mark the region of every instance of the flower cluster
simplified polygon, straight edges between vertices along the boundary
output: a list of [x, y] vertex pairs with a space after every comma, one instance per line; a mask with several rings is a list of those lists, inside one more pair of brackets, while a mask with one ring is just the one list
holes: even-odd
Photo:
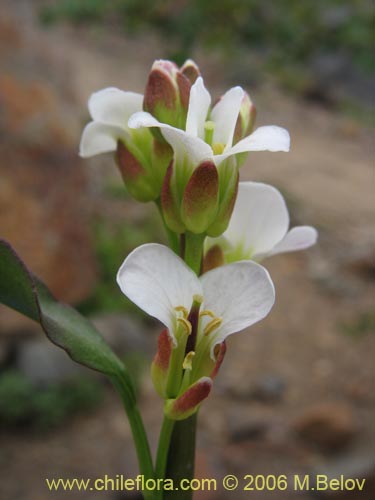
[[87, 157], [106, 152], [113, 152], [129, 193], [139, 201], [155, 201], [161, 209], [163, 220], [169, 233], [181, 242], [180, 248], [170, 249], [162, 245], [148, 244], [135, 249], [125, 260], [118, 273], [117, 280], [122, 292], [142, 309], [166, 325], [159, 338], [158, 350], [152, 365], [152, 377], [156, 390], [165, 400], [165, 414], [172, 419], [183, 419], [194, 413], [208, 394], [225, 355], [227, 337], [250, 326], [265, 317], [273, 306], [275, 296], [274, 287], [267, 270], [258, 263], [263, 258], [279, 253], [307, 248], [316, 242], [317, 234], [313, 227], [301, 226], [289, 230], [289, 216], [283, 196], [273, 186], [252, 182], [239, 182], [239, 170], [250, 151], [289, 151], [290, 139], [287, 130], [276, 126], [264, 126], [254, 130], [256, 110], [248, 94], [240, 87], [231, 88], [213, 105], [196, 64], [189, 59], [181, 68], [169, 61], [155, 61], [150, 72], [144, 95], [108, 88], [95, 93], [89, 99], [89, 109], [92, 119], [83, 131], [80, 148], [80, 156]]

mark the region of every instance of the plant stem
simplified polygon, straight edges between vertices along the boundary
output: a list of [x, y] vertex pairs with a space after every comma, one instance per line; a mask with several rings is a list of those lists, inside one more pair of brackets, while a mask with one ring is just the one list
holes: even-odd
[[202, 260], [203, 250], [203, 245], [205, 237], [204, 233], [199, 234], [195, 234], [190, 232], [185, 232], [185, 247], [184, 260], [189, 267], [198, 275], [201, 273]]
[[[195, 414], [184, 420], [175, 422], [171, 437], [166, 470], [165, 477], [173, 479], [175, 485], [177, 488], [182, 480], [186, 480], [190, 481], [194, 476], [195, 454], [196, 429], [197, 419], [197, 414]], [[177, 491], [164, 491], [164, 500], [192, 500], [193, 490], [185, 491], [180, 489]]]
[[155, 478], [165, 478], [166, 467], [167, 463], [169, 446], [172, 433], [174, 426], [176, 422], [172, 420], [165, 416], [164, 418], [160, 434], [156, 459], [155, 474]]
[[[141, 416], [138, 409], [131, 380], [127, 372], [124, 371], [121, 377], [113, 377], [112, 382], [120, 395], [128, 418], [134, 441], [139, 465], [140, 472], [144, 477], [145, 481], [150, 478], [154, 478], [155, 477], [152, 459], [149, 444]], [[152, 500], [153, 492], [147, 490], [142, 492], [145, 500]]]

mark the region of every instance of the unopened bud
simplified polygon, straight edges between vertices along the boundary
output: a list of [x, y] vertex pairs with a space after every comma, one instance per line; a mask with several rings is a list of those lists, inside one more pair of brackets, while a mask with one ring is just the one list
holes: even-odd
[[158, 60], [154, 62], [148, 78], [144, 96], [144, 109], [161, 122], [171, 125], [178, 128], [184, 129], [185, 127], [191, 85], [189, 80], [179, 69], [175, 63], [165, 60]]
[[236, 143], [245, 137], [251, 134], [254, 129], [254, 127], [256, 116], [256, 110], [255, 106], [251, 100], [249, 94], [245, 92], [242, 100], [239, 115], [236, 124], [234, 135], [234, 143]]
[[213, 237], [220, 236], [226, 229], [228, 225], [232, 214], [238, 191], [239, 175], [238, 170], [232, 163], [233, 159], [228, 159], [230, 160], [223, 165], [222, 166], [220, 174], [221, 177], [220, 182], [225, 178], [225, 189], [220, 189], [219, 206], [215, 220], [207, 229], [207, 235]]
[[208, 397], [212, 387], [212, 380], [208, 377], [203, 377], [189, 387], [182, 395], [175, 399], [170, 399], [165, 402], [164, 412], [167, 417], [174, 420], [182, 420], [187, 418], [196, 412], [201, 402]]
[[172, 352], [172, 341], [168, 333], [168, 329], [164, 329], [159, 336], [158, 341], [158, 349], [151, 366], [151, 377], [155, 388], [159, 395], [164, 398], [166, 397], [166, 391], [168, 378], [168, 374]]
[[218, 204], [218, 200], [219, 180], [217, 168], [211, 161], [205, 161], [198, 166], [194, 171], [189, 180], [184, 191], [181, 209], [181, 214], [187, 230], [197, 234], [205, 232], [207, 228], [213, 221], [217, 212]]
[[188, 58], [183, 65], [180, 70], [184, 76], [186, 76], [192, 85], [194, 84], [196, 80], [201, 74], [199, 68], [196, 63], [192, 60]]
[[153, 178], [141, 162], [128, 148], [120, 139], [117, 144], [116, 161], [126, 187], [132, 197], [141, 202], [147, 202], [155, 199], [158, 197], [161, 187], [156, 185]]
[[225, 264], [224, 254], [222, 249], [220, 245], [214, 244], [204, 255], [202, 271], [203, 273], [221, 266]]

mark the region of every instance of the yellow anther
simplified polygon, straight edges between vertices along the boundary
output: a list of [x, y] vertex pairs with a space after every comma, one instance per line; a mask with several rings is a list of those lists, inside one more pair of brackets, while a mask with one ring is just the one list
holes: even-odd
[[192, 362], [195, 355], [195, 353], [194, 351], [190, 351], [185, 357], [183, 363], [183, 369], [186, 370], [192, 370]]
[[191, 324], [186, 318], [182, 317], [183, 318], [177, 318], [177, 322], [181, 324], [185, 328], [187, 335], [190, 335], [192, 330], [192, 326]]
[[216, 317], [214, 313], [212, 311], [208, 310], [202, 310], [199, 315], [201, 316], [199, 317], [208, 316], [212, 318], [215, 318]]
[[221, 325], [222, 321], [222, 318], [220, 317], [216, 317], [213, 319], [205, 326], [204, 331], [204, 335], [206, 336], [208, 335], [214, 330]]
[[182, 312], [184, 318], [187, 319], [188, 315], [189, 314], [187, 309], [183, 306], [178, 306], [174, 308], [177, 312]]
[[225, 148], [225, 144], [219, 143], [215, 143], [211, 145], [214, 155], [218, 155], [222, 154]]

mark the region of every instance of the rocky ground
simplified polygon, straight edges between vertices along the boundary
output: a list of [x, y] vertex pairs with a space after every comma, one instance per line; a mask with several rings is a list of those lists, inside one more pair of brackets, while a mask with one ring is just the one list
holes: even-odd
[[[228, 352], [211, 397], [201, 409], [197, 466], [198, 476], [222, 478], [226, 474], [287, 474], [323, 473], [368, 479], [367, 490], [359, 496], [352, 493], [274, 492], [197, 493], [196, 498], [248, 498], [250, 493], [254, 499], [373, 498], [374, 490], [374, 330], [373, 192], [374, 178], [370, 131], [353, 120], [283, 94], [271, 86], [250, 91], [258, 110], [258, 124], [281, 124], [290, 130], [293, 150], [288, 154], [254, 153], [241, 173], [242, 178], [270, 182], [282, 190], [289, 203], [293, 223], [313, 224], [319, 229], [319, 245], [305, 253], [277, 256], [266, 262], [277, 289], [277, 302], [271, 315], [261, 324], [230, 339]], [[152, 60], [162, 55], [158, 41], [152, 38], [128, 39], [91, 30], [64, 26], [48, 31], [38, 26], [31, 3], [3, 1], [0, 8], [0, 155], [0, 236], [10, 240], [25, 259], [62, 300], [77, 303], [87, 297], [98, 278], [89, 226], [93, 214], [104, 213], [110, 222], [111, 217], [132, 220], [148, 213], [149, 206], [138, 207], [125, 199], [103, 197], [103, 183], [118, 178], [110, 157], [83, 162], [76, 155], [82, 125], [87, 121], [86, 100], [91, 92], [108, 85], [141, 92]], [[0, 497], [15, 500], [39, 500], [68, 497], [68, 492], [49, 494], [44, 484], [45, 477], [94, 477], [122, 474], [132, 477], [137, 473], [128, 427], [116, 396], [108, 389], [104, 401], [96, 413], [74, 417], [61, 427], [43, 434], [26, 430], [0, 431]], [[72, 373], [73, 365], [61, 352], [44, 342], [35, 326], [1, 308], [0, 365], [15, 349], [17, 367], [37, 383], [43, 377], [58, 379]], [[136, 320], [111, 314], [96, 319], [101, 329], [119, 352], [139, 351], [151, 358], [157, 333]], [[160, 423], [161, 406], [146, 375], [141, 383], [140, 404], [154, 446]], [[219, 94], [227, 87], [229, 78], [219, 60], [198, 52], [197, 57], [211, 89]], [[118, 493], [79, 493], [80, 498], [124, 498]]]

